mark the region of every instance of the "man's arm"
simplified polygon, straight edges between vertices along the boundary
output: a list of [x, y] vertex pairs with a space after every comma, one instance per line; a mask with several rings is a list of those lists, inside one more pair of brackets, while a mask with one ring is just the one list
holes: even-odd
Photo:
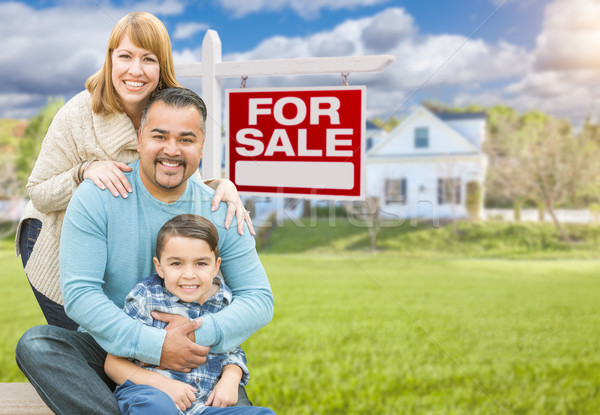
[[[211, 348], [201, 346], [194, 343], [195, 337], [194, 331], [201, 325], [202, 319], [193, 320], [177, 314], [167, 314], [164, 322], [168, 323], [165, 328], [167, 332], [162, 347], [162, 352], [160, 358], [160, 366], [172, 370], [186, 373], [197, 366], [206, 362], [206, 356]], [[159, 306], [154, 300], [162, 297], [161, 288], [154, 285], [151, 280], [144, 283], [138, 283], [132, 291], [127, 295], [123, 309], [126, 315], [149, 326], [154, 326], [153, 310]]]
[[234, 224], [228, 229], [224, 229], [222, 223], [226, 208], [222, 204], [219, 210], [206, 217], [211, 219], [219, 231], [220, 242], [220, 255], [222, 259], [221, 270], [223, 277], [233, 293], [233, 302], [218, 313], [203, 316], [202, 326], [196, 332], [196, 342], [203, 345], [210, 346], [213, 353], [221, 353], [233, 350], [272, 319], [273, 313], [273, 298], [268, 278], [256, 251], [254, 238], [247, 232], [239, 235]]
[[[134, 357], [149, 363], [159, 364], [160, 348], [165, 336], [165, 332], [145, 325], [129, 317], [109, 298], [104, 290], [104, 276], [107, 264], [108, 248], [107, 226], [109, 211], [99, 190], [93, 189], [95, 185], [90, 182], [83, 182], [75, 192], [66, 212], [61, 237], [59, 256], [62, 294], [66, 313], [83, 328], [92, 334], [96, 341], [108, 352], [119, 356]], [[143, 336], [146, 342], [138, 344], [138, 340]], [[130, 286], [125, 290], [129, 291], [134, 286]]]
[[[144, 362], [157, 365], [161, 363], [165, 366], [177, 370], [184, 366], [188, 368], [196, 367], [205, 360], [206, 350], [193, 343], [187, 339], [187, 331], [197, 329], [197, 323], [190, 321], [189, 326], [170, 332], [148, 326], [127, 316], [115, 302], [120, 298], [121, 305], [128, 291], [135, 285], [137, 276], [130, 276], [126, 269], [118, 278], [117, 285], [123, 285], [121, 293], [113, 293], [113, 298], [109, 298], [104, 289], [108, 282], [103, 279], [107, 265], [108, 247], [107, 222], [111, 210], [105, 203], [110, 194], [103, 196], [101, 191], [91, 182], [84, 182], [76, 191], [66, 212], [61, 239], [60, 254], [61, 286], [66, 313], [84, 329], [89, 332], [106, 351], [117, 356], [132, 357]], [[161, 360], [162, 349], [164, 345], [175, 353]], [[129, 261], [136, 261], [131, 255], [131, 249], [123, 247], [123, 255], [129, 255]], [[128, 203], [128, 199], [119, 199], [119, 203]], [[127, 230], [117, 229], [110, 232], [124, 232]]]

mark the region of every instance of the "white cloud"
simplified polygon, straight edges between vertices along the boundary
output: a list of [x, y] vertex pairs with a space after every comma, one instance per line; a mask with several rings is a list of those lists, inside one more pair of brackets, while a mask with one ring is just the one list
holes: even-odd
[[[504, 103], [523, 111], [538, 109], [570, 118], [575, 122], [586, 115], [600, 95], [600, 42], [600, 2], [596, 0], [553, 0], [545, 9], [543, 26], [533, 51], [504, 41], [492, 43], [455, 34], [429, 34], [421, 32], [413, 17], [402, 8], [392, 7], [372, 16], [347, 20], [330, 29], [300, 37], [275, 36], [265, 39], [251, 50], [224, 56], [223, 61], [382, 54], [394, 55], [396, 61], [382, 73], [350, 73], [350, 85], [367, 85], [368, 110], [370, 115], [400, 115], [397, 111], [419, 99], [434, 98], [449, 87], [455, 92], [454, 103], [489, 105]], [[3, 42], [0, 57], [0, 116], [29, 116], [52, 95], [62, 95], [68, 98], [82, 89], [85, 80], [102, 65], [109, 34], [116, 20], [130, 11], [144, 9], [159, 15], [174, 15], [184, 11], [183, 0], [128, 3], [127, 8], [99, 7], [93, 1], [85, 6], [67, 6], [68, 2], [56, 7], [36, 10], [22, 3], [0, 3], [0, 38]], [[223, 7], [239, 16], [254, 12], [290, 8], [305, 16], [329, 8], [366, 5], [383, 2], [378, 0], [353, 0], [346, 2], [327, 0], [303, 2], [295, 0], [254, 1], [220, 0]], [[341, 85], [339, 73], [319, 76], [250, 78], [247, 86], [278, 86]], [[185, 22], [175, 28], [173, 38], [185, 38], [208, 28], [200, 22]], [[201, 48], [173, 50], [175, 63], [201, 62]], [[240, 79], [225, 79], [223, 87], [239, 87]], [[180, 79], [197, 90], [198, 80]]]
[[36, 114], [29, 109], [32, 108], [38, 108], [46, 102], [47, 98], [45, 95], [20, 93], [10, 93], [6, 94], [0, 94], [0, 108], [4, 111], [1, 115], [1, 118], [27, 118]]
[[255, 0], [251, 1], [245, 0], [219, 0], [221, 6], [232, 13], [234, 17], [242, 17], [252, 13], [270, 11], [280, 11], [287, 8], [291, 9], [301, 17], [308, 18], [318, 16], [319, 12], [324, 9], [329, 10], [354, 9], [355, 8], [383, 4], [390, 0], [346, 0], [342, 1], [338, 0]]
[[536, 67], [540, 70], [548, 70], [555, 69], [564, 70], [593, 69], [600, 70], [600, 56], [597, 52], [600, 48], [600, 3], [596, 0], [557, 0], [546, 7], [543, 28], [537, 39], [535, 54], [536, 58]]
[[[600, 49], [600, 27], [597, 22], [600, 21], [600, 3], [596, 0], [555, 0], [546, 6], [542, 29], [536, 39], [536, 45], [531, 54], [532, 68], [518, 79], [495, 91], [497, 101], [510, 105], [521, 111], [538, 110], [544, 111], [559, 117], [569, 118], [573, 124], [580, 125], [588, 113], [596, 107], [600, 91], [600, 54], [595, 52]], [[468, 93], [462, 96], [460, 100], [466, 100]], [[475, 95], [471, 99], [481, 98]]]
[[[349, 67], [351, 84], [364, 84], [368, 86], [367, 105], [370, 111], [388, 115], [394, 113], [406, 104], [406, 100], [421, 89], [441, 88], [447, 86], [459, 86], [465, 89], [472, 89], [474, 85], [489, 82], [504, 82], [523, 77], [531, 67], [532, 59], [529, 53], [521, 47], [504, 42], [491, 44], [479, 39], [470, 39], [460, 35], [421, 35], [412, 17], [402, 8], [390, 8], [370, 17], [346, 21], [331, 29], [302, 38], [278, 36], [266, 39], [249, 52], [226, 55], [223, 60], [242, 60], [357, 55], [389, 54], [395, 56], [395, 62], [382, 73], [353, 73]], [[341, 84], [341, 78], [334, 75], [277, 79], [269, 78], [268, 86], [282, 84], [302, 85]], [[267, 85], [265, 80], [248, 80], [254, 86]]]
[[181, 23], [176, 26], [174, 33], [172, 36], [175, 39], [185, 39], [194, 36], [196, 33], [207, 30], [210, 26], [208, 24], [195, 22], [187, 22], [185, 23]]
[[[177, 0], [161, 1], [156, 0], [136, 3], [128, 3], [126, 7], [115, 7], [102, 3], [89, 2], [84, 4], [72, 2], [61, 3], [57, 6], [43, 9], [35, 9], [23, 3], [15, 2], [0, 3], [0, 39], [2, 39], [2, 53], [0, 53], [0, 117], [14, 116], [27, 117], [45, 103], [45, 97], [60, 95], [68, 98], [83, 89], [85, 80], [100, 68], [103, 62], [109, 35], [115, 23], [124, 15], [134, 10], [145, 10], [158, 15], [170, 15], [180, 13], [183, 9], [183, 3]], [[31, 101], [38, 103], [37, 108], [23, 106], [5, 97], [14, 97], [14, 93], [34, 95], [41, 98]]]
[[118, 18], [132, 11], [143, 11], [158, 15], [166, 16], [169, 15], [180, 15], [185, 9], [185, 2], [182, 0], [151, 0], [147, 1], [141, 1], [136, 3], [132, 3], [130, 7], [127, 7], [127, 11], [119, 15]]
[[[3, 51], [0, 55], [0, 93], [21, 92], [42, 93], [51, 94], [82, 89], [85, 79], [99, 68], [102, 63], [106, 41], [114, 23], [100, 10], [95, 11], [78, 9], [71, 13], [63, 9], [47, 9], [38, 11], [19, 3], [0, 4], [0, 35]], [[85, 42], [80, 41], [85, 33]]]

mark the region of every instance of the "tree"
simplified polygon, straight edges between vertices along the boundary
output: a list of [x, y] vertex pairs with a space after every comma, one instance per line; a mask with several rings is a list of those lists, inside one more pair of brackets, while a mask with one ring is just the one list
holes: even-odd
[[600, 145], [600, 124], [592, 122], [592, 116], [587, 116], [579, 136], [587, 140], [587, 139], [591, 140], [599, 145]]
[[422, 101], [420, 105], [424, 107], [430, 111], [434, 113], [438, 113], [451, 112], [451, 106], [447, 104], [435, 99], [430, 99], [432, 100], [426, 100]]
[[518, 112], [512, 108], [501, 105], [497, 105], [487, 110], [487, 136], [482, 147], [489, 157], [489, 162], [486, 180], [486, 204], [494, 206], [512, 205], [514, 209], [514, 218], [519, 222], [522, 205], [527, 196], [527, 190], [523, 183], [518, 180], [516, 161], [511, 159], [511, 154], [519, 152], [520, 141], [519, 136], [519, 131], [521, 123], [521, 118]]
[[[380, 200], [376, 197], [367, 197], [365, 201], [353, 202], [346, 202], [345, 207], [350, 223], [356, 224], [360, 226], [366, 226], [368, 230], [370, 241], [370, 251], [376, 251], [377, 235], [381, 226], [380, 211]], [[358, 223], [353, 220], [358, 218]]]
[[16, 165], [17, 175], [22, 187], [24, 188], [38, 156], [41, 148], [42, 142], [53, 119], [56, 113], [64, 104], [64, 100], [59, 97], [54, 99], [49, 99], [45, 107], [40, 110], [38, 114], [31, 119], [19, 144], [19, 155], [16, 160]]
[[431, 100], [425, 100], [421, 102], [421, 106], [425, 107], [430, 111], [434, 113], [457, 113], [480, 112], [484, 112], [487, 110], [485, 108], [479, 105], [475, 104], [471, 104], [464, 107], [451, 106], [451, 105], [442, 102], [435, 99]]
[[[598, 159], [600, 155], [598, 150], [600, 149], [600, 123], [596, 122], [595, 125], [591, 120], [588, 116], [577, 138], [581, 145], [586, 146], [591, 153], [592, 161], [596, 163], [596, 166], [593, 165], [589, 167], [599, 169], [598, 163], [600, 164]], [[590, 180], [581, 187], [573, 189], [572, 197], [574, 201], [578, 201], [580, 206], [583, 205], [587, 206], [591, 203], [596, 203], [599, 201], [600, 189], [600, 183], [597, 176], [596, 180]]]
[[372, 123], [380, 128], [385, 131], [388, 132], [394, 129], [401, 121], [402, 120], [395, 117], [392, 117], [385, 120], [385, 121], [378, 117], [375, 118], [371, 120]]
[[495, 188], [517, 201], [529, 200], [535, 202], [541, 202], [552, 219], [563, 240], [569, 241], [570, 239], [556, 215], [556, 205], [566, 202], [576, 189], [583, 189], [598, 178], [598, 145], [591, 139], [576, 138], [573, 134], [570, 124], [563, 120], [558, 120], [538, 111], [531, 111], [517, 118], [513, 109], [502, 108], [496, 114], [499, 118], [491, 122], [490, 128], [496, 129], [494, 138], [486, 142], [486, 150], [490, 158], [490, 174], [488, 180], [488, 188]]

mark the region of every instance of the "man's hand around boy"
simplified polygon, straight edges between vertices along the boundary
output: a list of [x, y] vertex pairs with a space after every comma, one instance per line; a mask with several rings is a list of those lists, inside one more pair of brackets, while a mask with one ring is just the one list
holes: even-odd
[[169, 323], [165, 328], [167, 332], [163, 345], [160, 361], [160, 367], [176, 371], [188, 373], [193, 369], [206, 362], [206, 356], [211, 348], [198, 345], [191, 339], [195, 339], [194, 332], [202, 323], [202, 319], [190, 320], [182, 316], [153, 312], [153, 317], [157, 319]]
[[190, 407], [195, 399], [195, 395], [196, 389], [190, 385], [183, 382], [172, 379], [165, 378], [161, 383], [159, 387], [162, 391], [168, 394], [173, 400], [180, 411], [184, 411]]
[[226, 365], [224, 368], [220, 379], [215, 386], [207, 399], [204, 405], [216, 407], [229, 407], [235, 405], [238, 400], [238, 389], [242, 376], [242, 371], [237, 365]]

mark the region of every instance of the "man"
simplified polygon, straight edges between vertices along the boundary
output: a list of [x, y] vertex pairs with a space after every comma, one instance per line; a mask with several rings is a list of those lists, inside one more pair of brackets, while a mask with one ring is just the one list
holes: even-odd
[[[60, 254], [61, 286], [66, 312], [84, 331], [73, 332], [52, 326], [36, 326], [27, 331], [17, 345], [17, 363], [49, 407], [58, 414], [120, 414], [103, 368], [106, 352], [185, 372], [205, 362], [207, 351], [224, 352], [232, 349], [270, 321], [273, 311], [273, 300], [267, 277], [256, 253], [254, 242], [248, 231], [239, 236], [234, 225], [228, 230], [223, 227], [226, 206], [211, 213], [211, 199], [214, 192], [194, 176], [202, 156], [206, 110], [203, 101], [194, 93], [184, 88], [169, 88], [159, 92], [150, 99], [143, 114], [138, 143], [139, 161], [132, 164], [132, 171], [126, 174], [134, 190], [127, 199], [116, 198], [89, 182], [82, 183], [75, 193], [66, 212], [61, 239]], [[161, 315], [156, 317], [170, 323], [165, 330], [150, 327], [127, 316], [122, 310], [125, 297], [138, 281], [152, 274], [152, 262], [158, 230], [168, 220], [181, 213], [195, 213], [210, 219], [219, 231], [222, 262], [221, 271], [234, 296], [233, 304], [218, 313], [192, 322], [178, 316]], [[241, 390], [240, 402], [246, 394]], [[187, 337], [195, 338], [196, 344]]]

